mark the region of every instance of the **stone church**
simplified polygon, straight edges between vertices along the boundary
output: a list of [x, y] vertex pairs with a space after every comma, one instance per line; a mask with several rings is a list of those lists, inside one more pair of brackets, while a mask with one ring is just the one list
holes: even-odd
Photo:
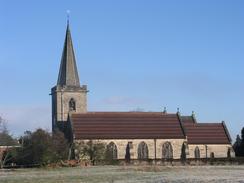
[[199, 123], [195, 117], [194, 113], [188, 116], [182, 116], [180, 112], [174, 113], [169, 113], [165, 110], [161, 112], [91, 112], [87, 111], [87, 94], [88, 90], [86, 85], [80, 85], [79, 76], [77, 68], [69, 24], [67, 26], [57, 85], [51, 89], [52, 101], [52, 126], [53, 130], [58, 128], [64, 132], [69, 141], [78, 144], [82, 141], [89, 140], [97, 140], [105, 143], [112, 153], [113, 159], [124, 159], [129, 156], [132, 159], [150, 159], [154, 160], [159, 159], [181, 159], [183, 153], [186, 158], [225, 158], [234, 156], [231, 143], [231, 138], [224, 122], [216, 123]]

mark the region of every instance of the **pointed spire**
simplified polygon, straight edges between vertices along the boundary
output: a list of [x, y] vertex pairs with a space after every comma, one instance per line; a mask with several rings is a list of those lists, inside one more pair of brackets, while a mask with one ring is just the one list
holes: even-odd
[[69, 25], [69, 21], [67, 21], [67, 26], [66, 33], [63, 50], [60, 67], [59, 74], [58, 78], [57, 85], [62, 86], [71, 86], [80, 87], [79, 77], [76, 64], [75, 56], [73, 48], [72, 40]]

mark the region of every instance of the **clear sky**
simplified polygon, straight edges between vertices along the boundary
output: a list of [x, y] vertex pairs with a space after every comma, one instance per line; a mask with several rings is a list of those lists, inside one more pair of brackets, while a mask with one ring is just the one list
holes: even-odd
[[88, 95], [88, 111], [129, 111], [139, 109], [145, 111], [162, 111], [165, 105], [168, 111], [175, 113], [178, 106], [183, 115], [190, 115], [194, 110], [199, 122], [218, 122], [225, 121], [233, 138], [239, 133], [244, 124], [244, 1], [206, 0], [165, 1], [161, 0], [130, 0], [116, 1], [112, 0], [72, 1], [48, 0], [34, 1], [0, 0], [0, 82], [1, 86], [0, 105], [0, 115], [7, 120], [10, 131], [15, 135], [20, 135], [26, 130], [32, 130], [38, 127], [51, 129], [51, 106], [50, 89], [56, 84], [64, 39], [66, 24], [66, 11], [70, 9], [70, 24], [81, 84], [87, 84], [90, 91]]

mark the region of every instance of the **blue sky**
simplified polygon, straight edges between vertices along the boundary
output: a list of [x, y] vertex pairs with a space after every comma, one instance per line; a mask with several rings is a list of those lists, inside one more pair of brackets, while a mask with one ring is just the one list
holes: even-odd
[[189, 1], [163, 1], [159, 0], [147, 1], [142, 0], [104, 1], [27, 1], [0, 0], [0, 20], [1, 24], [0, 35], [0, 81], [1, 85], [0, 106], [0, 115], [7, 120], [10, 131], [16, 135], [22, 134], [24, 130], [32, 130], [38, 127], [51, 129], [51, 99], [49, 95], [51, 87], [56, 84], [64, 39], [66, 24], [66, 11], [70, 9], [70, 24], [81, 84], [87, 84], [90, 91], [88, 95], [88, 111], [129, 111], [139, 109], [146, 111], [162, 111], [166, 105], [168, 112], [175, 112], [178, 106], [182, 114], [189, 115], [194, 110], [199, 122], [218, 122], [225, 121], [233, 138], [239, 133], [244, 124], [243, 112], [244, 106], [244, 74], [243, 70], [244, 66], [244, 2], [219, 0]]

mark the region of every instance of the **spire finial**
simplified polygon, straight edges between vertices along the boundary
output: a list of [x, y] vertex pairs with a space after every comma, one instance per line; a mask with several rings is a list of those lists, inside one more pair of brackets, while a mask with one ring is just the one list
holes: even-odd
[[178, 106], [177, 111], [178, 115], [180, 112], [180, 108]]
[[69, 26], [69, 22], [70, 14], [70, 10], [68, 10], [66, 11], [67, 15], [67, 26]]
[[165, 115], [167, 112], [167, 108], [165, 106], [163, 112]]

